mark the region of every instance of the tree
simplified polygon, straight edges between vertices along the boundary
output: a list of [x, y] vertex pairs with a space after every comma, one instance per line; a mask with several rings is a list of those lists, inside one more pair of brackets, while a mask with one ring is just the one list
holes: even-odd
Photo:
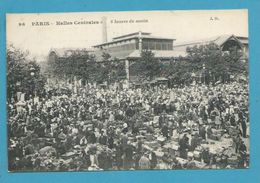
[[118, 77], [125, 75], [125, 69], [122, 69], [122, 65], [119, 60], [115, 59], [111, 59], [110, 53], [103, 52], [101, 61], [97, 62], [95, 56], [90, 54], [87, 50], [74, 50], [71, 54], [66, 56], [56, 57], [54, 61], [49, 61], [50, 66], [49, 73], [56, 77], [60, 79], [64, 78], [72, 78], [77, 77], [77, 79], [83, 79], [83, 81], [101, 83], [105, 81], [113, 82], [117, 80], [117, 76]]
[[[242, 53], [235, 47], [229, 48], [231, 49], [227, 52], [223, 52], [219, 46], [213, 43], [209, 43], [211, 44], [189, 47], [186, 50], [188, 54], [187, 58], [190, 60], [191, 64], [192, 67], [195, 72], [203, 72], [209, 77], [211, 76], [211, 80], [214, 82], [218, 81], [216, 80], [220, 80], [224, 83], [227, 79], [229, 74], [232, 74], [237, 75], [243, 73], [247, 74], [247, 64], [243, 63], [240, 59], [242, 55]], [[203, 67], [206, 69], [203, 71]]]
[[103, 52], [102, 57], [102, 68], [101, 72], [102, 74], [101, 78], [102, 77], [101, 81], [108, 81], [108, 83], [112, 83], [117, 81], [121, 79], [126, 77], [125, 64], [125, 62], [120, 60], [116, 58], [112, 58], [110, 54], [105, 52]]
[[15, 47], [12, 45], [8, 45], [7, 48], [7, 96], [9, 101], [13, 96], [15, 99], [16, 93], [17, 92], [21, 92], [26, 93], [27, 97], [30, 95], [39, 94], [41, 94], [44, 90], [44, 86], [46, 81], [44, 76], [40, 73], [40, 67], [35, 60], [30, 60], [28, 57], [29, 53], [28, 51], [24, 51]]
[[168, 76], [166, 77], [170, 78], [171, 83], [174, 84], [180, 85], [183, 84], [189, 84], [191, 81], [191, 73], [192, 73], [194, 69], [190, 61], [188, 61], [182, 58], [180, 58], [173, 62], [167, 67], [165, 72], [168, 73]]
[[68, 54], [65, 53], [64, 55], [60, 56], [55, 55], [54, 59], [53, 61], [53, 57], [48, 59], [50, 60], [48, 62], [49, 66], [48, 73], [56, 78], [62, 79], [66, 79], [70, 78], [71, 80], [75, 76], [80, 79], [88, 80], [91, 79], [91, 73], [96, 72], [95, 65], [96, 61], [94, 56], [90, 55], [88, 51], [83, 49], [84, 50], [74, 50]]
[[145, 78], [146, 79], [151, 80], [155, 77], [160, 75], [162, 70], [162, 65], [158, 59], [156, 58], [155, 57], [153, 52], [149, 50], [143, 50], [141, 53], [141, 57], [136, 61], [132, 67], [131, 72], [132, 74], [137, 75], [141, 78]]

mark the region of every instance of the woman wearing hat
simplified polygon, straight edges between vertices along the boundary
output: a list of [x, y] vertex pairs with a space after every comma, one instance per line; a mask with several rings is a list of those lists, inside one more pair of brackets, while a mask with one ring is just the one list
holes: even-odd
[[139, 161], [139, 168], [145, 170], [151, 169], [150, 168], [150, 161], [148, 157], [148, 153], [146, 152], [145, 154], [144, 152]]

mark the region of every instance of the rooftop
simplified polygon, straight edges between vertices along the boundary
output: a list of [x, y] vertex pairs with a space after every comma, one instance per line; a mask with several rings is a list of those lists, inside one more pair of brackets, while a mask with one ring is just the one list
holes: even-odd
[[[180, 57], [184, 57], [187, 55], [186, 51], [182, 51], [168, 50], [151, 50], [154, 55], [155, 58], [166, 59], [176, 58]], [[140, 54], [139, 50], [130, 50], [128, 51], [114, 53], [110, 53], [111, 57], [111, 59], [118, 58], [116, 59], [120, 59], [119, 60], [128, 58], [129, 59], [137, 59], [141, 57], [141, 52]], [[96, 50], [94, 54], [95, 55], [97, 60], [102, 60], [102, 57], [103, 51], [99, 50]]]
[[107, 45], [123, 41], [135, 39], [139, 39], [141, 37], [143, 39], [151, 39], [168, 40], [172, 41], [176, 40], [172, 38], [168, 38], [162, 37], [152, 36], [151, 33], [143, 32], [136, 32], [128, 34], [127, 34], [116, 37], [113, 38], [112, 41], [111, 41], [104, 43], [92, 46], [96, 48], [98, 47]]
[[[152, 50], [152, 53], [154, 53], [154, 57], [157, 58], [170, 58], [185, 57], [187, 54], [185, 50], [185, 52], [183, 51], [167, 50]], [[136, 50], [134, 51], [130, 54], [129, 53], [128, 58], [137, 58], [141, 57], [140, 51]]]
[[144, 35], [148, 36], [146, 35], [151, 35], [151, 33], [146, 32], [133, 32], [135, 33], [131, 33], [119, 36], [113, 38], [113, 40], [115, 40], [122, 39], [123, 37], [123, 39], [127, 37], [136, 36], [136, 35], [139, 36], [139, 33], [142, 35], [140, 36], [146, 36]]
[[211, 43], [214, 43], [218, 45], [218, 46], [222, 46], [225, 42], [232, 38], [236, 40], [241, 43], [242, 43], [240, 39], [234, 35], [230, 34], [226, 35], [217, 36], [205, 39], [198, 40], [186, 42], [179, 43], [174, 45], [174, 49], [178, 50], [182, 50], [187, 48], [188, 46], [203, 45]]
[[248, 37], [240, 36], [236, 36], [240, 41], [241, 42], [244, 44], [248, 44], [249, 40], [248, 42]]
[[65, 57], [65, 58], [70, 56], [74, 53], [85, 54], [86, 52], [90, 53], [94, 51], [93, 49], [79, 48], [51, 48], [49, 52], [49, 53], [54, 52], [55, 52], [55, 54], [59, 57]]

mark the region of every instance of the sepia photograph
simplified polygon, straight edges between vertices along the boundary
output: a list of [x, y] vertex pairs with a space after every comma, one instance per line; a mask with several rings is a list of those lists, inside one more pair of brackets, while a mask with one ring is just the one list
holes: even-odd
[[246, 9], [227, 10], [130, 11], [120, 12], [32, 13], [6, 14], [6, 92], [8, 143], [8, 171], [13, 172], [42, 172], [145, 170], [243, 169], [249, 168], [250, 143], [249, 102], [249, 68], [248, 13]]

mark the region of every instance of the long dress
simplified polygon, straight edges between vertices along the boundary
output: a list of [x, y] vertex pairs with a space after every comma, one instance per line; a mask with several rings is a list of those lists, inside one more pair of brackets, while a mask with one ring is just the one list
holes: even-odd
[[150, 161], [147, 157], [143, 156], [142, 156], [139, 161], [139, 168], [142, 169], [150, 169]]
[[221, 120], [219, 115], [215, 117], [215, 124], [217, 125], [221, 125]]

